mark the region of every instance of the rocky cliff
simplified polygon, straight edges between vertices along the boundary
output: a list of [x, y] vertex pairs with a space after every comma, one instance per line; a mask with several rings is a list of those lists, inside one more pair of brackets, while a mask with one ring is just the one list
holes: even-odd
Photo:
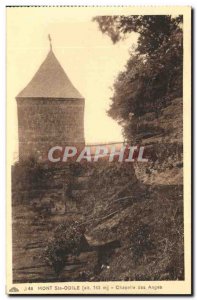
[[133, 117], [132, 122], [136, 132], [135, 139], [140, 145], [144, 145], [148, 154], [149, 163], [136, 163], [135, 166], [136, 175], [140, 181], [149, 184], [167, 184], [172, 185], [179, 184], [183, 184], [183, 105], [182, 98], [176, 98], [167, 106], [160, 111], [159, 114], [154, 113], [147, 113], [142, 116], [137, 118]]
[[[148, 185], [141, 183], [137, 178], [132, 163], [121, 164], [117, 162], [109, 163], [101, 161], [96, 164], [73, 164], [64, 168], [46, 168], [46, 166], [35, 166], [39, 169], [33, 172], [28, 169], [28, 176], [24, 178], [20, 170], [18, 180], [13, 181], [13, 277], [15, 282], [85, 281], [126, 280], [178, 280], [184, 278], [183, 231], [183, 212], [182, 187], [175, 185]], [[76, 226], [76, 221], [79, 228], [74, 236], [77, 243], [81, 243], [81, 236], [83, 236], [83, 244], [76, 247], [81, 250], [73, 254], [73, 245], [68, 253], [68, 246], [71, 242], [68, 229]], [[28, 182], [32, 175], [34, 180], [30, 188]], [[61, 263], [61, 270], [57, 271], [57, 264]], [[67, 228], [68, 220], [71, 224]], [[18, 178], [15, 172], [14, 179]], [[39, 178], [36, 182], [35, 176]]]

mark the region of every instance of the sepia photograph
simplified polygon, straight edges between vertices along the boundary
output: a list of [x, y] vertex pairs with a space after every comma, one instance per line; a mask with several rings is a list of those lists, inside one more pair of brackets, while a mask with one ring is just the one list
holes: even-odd
[[7, 228], [7, 294], [13, 294], [173, 294], [191, 294], [191, 61], [191, 8], [182, 6], [172, 7], [24, 7], [6, 7], [7, 19], [6, 31], [7, 39]]

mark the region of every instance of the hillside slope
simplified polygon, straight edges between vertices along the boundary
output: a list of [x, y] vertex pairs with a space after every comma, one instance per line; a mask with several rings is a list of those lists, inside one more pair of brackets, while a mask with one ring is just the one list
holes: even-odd
[[154, 113], [147, 113], [140, 117], [131, 119], [136, 130], [135, 138], [142, 146], [143, 144], [150, 154], [149, 160], [147, 164], [136, 163], [135, 166], [136, 175], [139, 180], [147, 184], [168, 184], [170, 185], [183, 184], [183, 107], [182, 98], [175, 98], [169, 105], [161, 110], [158, 116]]

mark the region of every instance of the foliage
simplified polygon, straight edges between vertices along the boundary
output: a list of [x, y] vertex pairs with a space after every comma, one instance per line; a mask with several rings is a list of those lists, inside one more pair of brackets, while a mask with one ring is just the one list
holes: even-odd
[[182, 96], [182, 80], [183, 58], [183, 51], [182, 16], [173, 17], [168, 15], [162, 15], [160, 16], [98, 16], [93, 19], [98, 22], [101, 31], [109, 36], [114, 43], [126, 38], [129, 33], [134, 32], [138, 33], [138, 40], [135, 52], [130, 52], [130, 57], [126, 64], [125, 68], [117, 77], [114, 83], [112, 101], [108, 114], [122, 125], [124, 129], [124, 133], [127, 138], [130, 138], [131, 114], [138, 117], [147, 112], [155, 112], [158, 117], [162, 108], [169, 104], [172, 98]]
[[153, 249], [154, 245], [151, 239], [151, 230], [149, 225], [147, 224], [141, 224], [133, 233], [132, 231], [131, 242], [131, 246], [133, 258], [136, 263], [138, 263], [138, 260], [145, 254], [149, 251]]
[[46, 263], [53, 267], [54, 271], [58, 274], [62, 271], [67, 261], [68, 255], [79, 255], [83, 247], [84, 235], [84, 228], [80, 226], [79, 225], [77, 221], [73, 222], [68, 221], [59, 225], [58, 225], [54, 232], [54, 236], [53, 237], [49, 242], [44, 254]]
[[15, 164], [12, 168], [12, 191], [14, 191], [17, 193], [22, 190], [27, 190], [31, 187], [38, 184], [42, 179], [44, 174], [44, 170], [42, 165], [32, 158], [30, 158], [16, 163]]

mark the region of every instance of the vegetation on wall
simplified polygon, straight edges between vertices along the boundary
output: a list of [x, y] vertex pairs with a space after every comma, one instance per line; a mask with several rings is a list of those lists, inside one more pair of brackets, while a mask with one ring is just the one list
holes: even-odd
[[67, 262], [67, 259], [69, 255], [73, 255], [75, 256], [79, 255], [84, 245], [84, 228], [79, 225], [77, 221], [74, 222], [68, 221], [57, 226], [57, 227], [54, 231], [54, 233], [45, 250], [44, 256], [44, 260], [45, 260], [47, 264], [51, 266], [58, 275], [61, 272], [65, 266]]

